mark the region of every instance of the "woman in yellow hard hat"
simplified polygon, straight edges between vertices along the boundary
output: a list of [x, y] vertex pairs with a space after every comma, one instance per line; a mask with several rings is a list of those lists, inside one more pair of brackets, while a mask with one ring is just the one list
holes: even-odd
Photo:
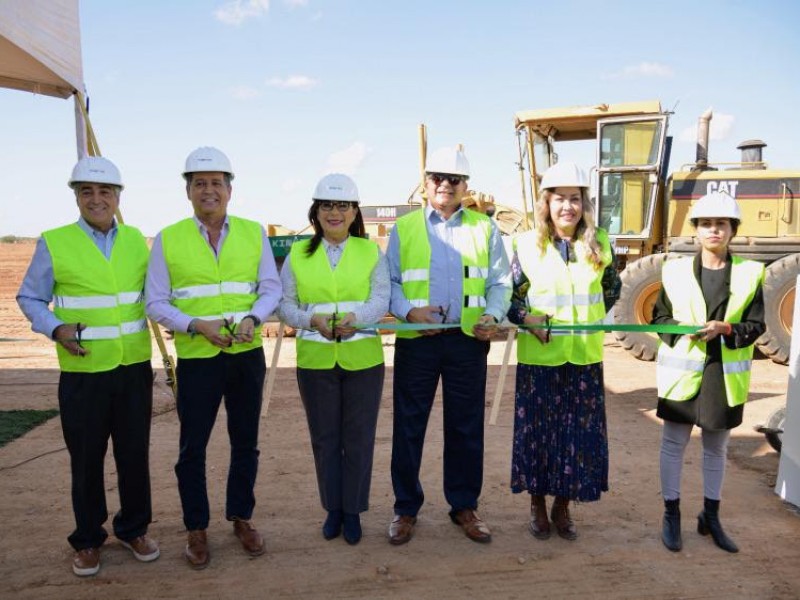
[[278, 308], [282, 320], [297, 330], [297, 379], [308, 422], [321, 502], [328, 514], [322, 529], [324, 538], [330, 540], [342, 534], [348, 544], [357, 544], [362, 536], [360, 513], [368, 509], [376, 427], [384, 376], [384, 360], [380, 333], [376, 330], [354, 329], [355, 323], [376, 323], [388, 312], [390, 292], [388, 265], [377, 244], [366, 239], [364, 224], [358, 206], [359, 198], [356, 186], [351, 178], [342, 174], [330, 174], [322, 178], [316, 187], [308, 217], [315, 231], [311, 239], [294, 243], [281, 272], [284, 295]]
[[664, 420], [660, 457], [661, 484], [665, 507], [661, 540], [670, 551], [679, 551], [682, 547], [680, 524], [680, 482], [684, 453], [694, 425], [702, 429], [704, 495], [704, 508], [698, 516], [698, 532], [704, 536], [710, 533], [717, 546], [729, 552], [738, 552], [738, 547], [723, 530], [719, 518], [719, 509], [730, 430], [741, 424], [744, 404], [748, 395], [753, 344], [765, 330], [762, 288], [764, 264], [731, 255], [729, 245], [737, 232], [741, 218], [739, 206], [729, 194], [714, 192], [701, 197], [692, 208], [689, 216], [701, 247], [695, 256], [667, 260], [662, 269], [662, 288], [654, 308], [653, 324], [695, 324], [703, 328], [693, 335], [660, 334], [661, 340], [657, 357], [658, 416]]
[[569, 511], [569, 501], [596, 501], [608, 487], [608, 453], [602, 360], [604, 332], [600, 331], [557, 331], [558, 324], [589, 324], [601, 322], [618, 297], [620, 286], [607, 233], [595, 226], [586, 173], [574, 163], [556, 163], [544, 173], [540, 187], [542, 192], [535, 206], [535, 229], [516, 238], [512, 266], [514, 288], [509, 318], [514, 323], [529, 325], [551, 323], [556, 330], [533, 329], [521, 332], [517, 340], [518, 351], [511, 484], [513, 493], [528, 492], [531, 496], [530, 533], [538, 539], [548, 539], [552, 533], [546, 505], [546, 495], [555, 496], [550, 517], [558, 535], [572, 541], [578, 535]]

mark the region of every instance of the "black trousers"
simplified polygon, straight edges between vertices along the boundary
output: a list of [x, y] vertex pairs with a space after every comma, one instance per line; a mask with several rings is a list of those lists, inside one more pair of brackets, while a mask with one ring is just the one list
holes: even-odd
[[178, 389], [177, 410], [180, 423], [180, 443], [179, 458], [175, 468], [183, 511], [184, 524], [188, 530], [207, 529], [210, 517], [206, 478], [206, 449], [223, 396], [227, 415], [227, 426], [231, 449], [226, 498], [226, 519], [251, 519], [255, 504], [254, 488], [258, 466], [258, 434], [262, 400], [262, 392], [266, 371], [265, 357], [262, 347], [234, 354], [220, 352], [216, 357], [197, 359], [179, 359], [177, 366]]
[[438, 384], [441, 378], [443, 392], [444, 466], [443, 488], [445, 497], [453, 512], [468, 508], [476, 510], [483, 480], [485, 393], [489, 342], [483, 342], [460, 332], [396, 340], [394, 367], [394, 412], [391, 469], [396, 514], [415, 516], [425, 500], [419, 476], [426, 430]]
[[105, 494], [104, 463], [109, 437], [113, 442], [113, 450], [117, 471], [120, 507], [113, 520], [113, 532], [118, 539], [128, 541], [145, 534], [152, 518], [149, 467], [149, 448], [152, 406], [152, 369], [149, 362], [143, 362], [100, 373], [61, 372], [58, 391], [62, 430], [70, 457], [72, 480], [72, 500], [76, 529], [67, 539], [75, 550], [101, 547], [108, 535], [103, 526], [108, 517]]
[[348, 371], [336, 366], [332, 369], [321, 370], [297, 368], [297, 379], [309, 427], [318, 485], [322, 507], [329, 511], [340, 510], [349, 514], [358, 514], [367, 510], [371, 483], [376, 427], [381, 398], [385, 367], [381, 364], [364, 370]]

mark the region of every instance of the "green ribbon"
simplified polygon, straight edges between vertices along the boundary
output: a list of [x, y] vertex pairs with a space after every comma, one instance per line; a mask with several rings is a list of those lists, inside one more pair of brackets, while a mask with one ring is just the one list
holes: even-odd
[[[551, 323], [549, 330], [554, 331], [601, 331], [606, 332], [619, 331], [672, 334], [694, 334], [701, 330], [701, 326], [670, 324], [644, 325], [640, 324], [568, 324]], [[358, 323], [353, 326], [357, 329], [379, 329], [401, 331], [415, 331], [441, 329], [452, 329], [462, 327], [457, 323], [446, 323], [442, 324], [420, 323], [392, 322], [388, 323]], [[548, 325], [542, 324], [535, 325], [498, 325], [497, 327], [503, 329], [513, 328], [528, 329], [548, 329]]]

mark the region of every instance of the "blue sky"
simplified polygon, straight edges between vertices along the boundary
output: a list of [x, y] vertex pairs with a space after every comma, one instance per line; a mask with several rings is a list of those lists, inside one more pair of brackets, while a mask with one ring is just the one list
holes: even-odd
[[[714, 111], [710, 157], [713, 162], [738, 161], [737, 143], [750, 137], [766, 140], [765, 158], [772, 167], [800, 169], [799, 127], [792, 116], [800, 105], [800, 9], [795, 1], [614, 2], [464, 1], [270, 0], [186, 0], [122, 2], [81, 0], [81, 17], [84, 75], [91, 102], [91, 117], [102, 153], [119, 165], [126, 185], [120, 206], [126, 221], [149, 235], [191, 213], [180, 175], [186, 155], [198, 145], [215, 145], [227, 153], [236, 172], [231, 213], [296, 229], [302, 228], [316, 179], [334, 169], [354, 176], [365, 204], [403, 204], [418, 180], [418, 124], [427, 124], [430, 149], [463, 142], [472, 165], [471, 188], [494, 194], [499, 203], [521, 207], [513, 118], [516, 110], [655, 99], [676, 110], [669, 127], [675, 137], [672, 167], [693, 161], [697, 117], [711, 105]], [[65, 182], [76, 159], [73, 102], [4, 89], [0, 90], [0, 155], [5, 190], [0, 208], [0, 234], [31, 236], [74, 219], [78, 212]], [[584, 163], [592, 157], [586, 148], [571, 157]]]

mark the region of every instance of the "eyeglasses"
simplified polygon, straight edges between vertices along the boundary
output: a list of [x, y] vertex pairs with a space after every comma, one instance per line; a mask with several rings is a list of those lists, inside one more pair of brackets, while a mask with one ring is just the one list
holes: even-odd
[[456, 187], [459, 183], [467, 181], [467, 177], [459, 175], [444, 174], [436, 173], [430, 173], [426, 176], [437, 185], [440, 185], [445, 180], [449, 182], [451, 186]]
[[318, 205], [320, 210], [324, 212], [331, 212], [335, 208], [339, 210], [339, 212], [347, 212], [350, 208], [355, 206], [355, 203], [344, 201], [321, 201]]

